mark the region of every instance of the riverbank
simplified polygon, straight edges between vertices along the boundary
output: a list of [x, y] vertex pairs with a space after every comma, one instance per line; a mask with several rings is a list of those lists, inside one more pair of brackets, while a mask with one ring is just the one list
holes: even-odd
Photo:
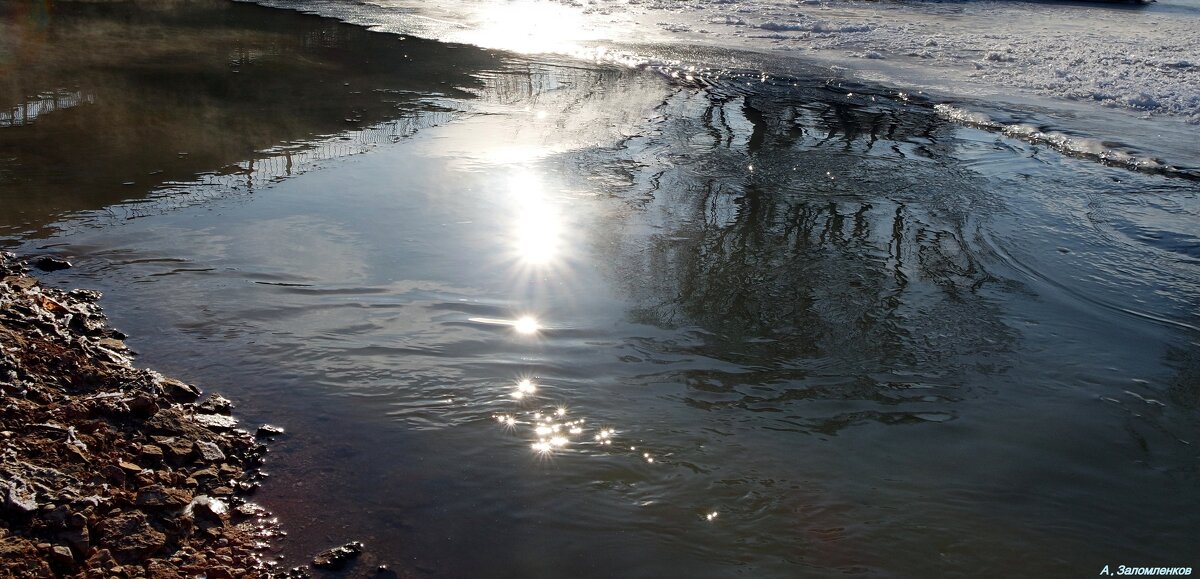
[[[121, 333], [109, 327], [97, 302], [100, 293], [86, 290], [64, 291], [44, 286], [11, 253], [0, 254], [0, 497], [0, 575], [11, 577], [242, 577], [268, 574], [271, 566], [261, 556], [281, 532], [265, 511], [248, 500], [262, 478], [259, 468], [265, 447], [231, 415], [232, 402], [215, 393], [202, 398], [198, 388], [133, 365]], [[278, 431], [264, 426], [257, 435], [267, 438]], [[50, 260], [41, 266], [53, 269], [67, 264]]]

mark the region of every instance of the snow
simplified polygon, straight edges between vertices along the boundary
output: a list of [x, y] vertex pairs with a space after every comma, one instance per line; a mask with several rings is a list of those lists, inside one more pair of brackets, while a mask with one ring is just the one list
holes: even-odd
[[[524, 52], [552, 52], [631, 64], [676, 66], [677, 70], [741, 66], [733, 57], [705, 63], [702, 52], [687, 48], [734, 49], [764, 56], [752, 62], [775, 69], [762, 72], [788, 74], [790, 63], [804, 60], [909, 93], [925, 92], [960, 101], [1031, 104], [1035, 110], [1070, 109], [1056, 117], [1067, 125], [1080, 116], [1078, 106], [1096, 116], [1120, 112], [1134, 117], [1172, 119], [1175, 125], [1197, 126], [1200, 115], [1200, 0], [1162, 0], [1148, 5], [990, 0], [968, 2], [872, 0], [511, 0], [501, 3], [484, 0], [448, 0], [431, 4], [419, 0], [259, 0], [264, 4], [318, 13], [392, 32]], [[1172, 148], [1200, 156], [1194, 143], [1177, 143]], [[1146, 136], [1159, 134], [1158, 129], [1145, 129]]]

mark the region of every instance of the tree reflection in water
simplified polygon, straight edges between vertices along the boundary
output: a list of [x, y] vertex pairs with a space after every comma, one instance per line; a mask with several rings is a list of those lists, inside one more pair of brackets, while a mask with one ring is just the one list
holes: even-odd
[[880, 95], [851, 94], [832, 88], [801, 88], [731, 82], [679, 93], [662, 105], [657, 132], [625, 142], [627, 160], [604, 168], [605, 173], [624, 172], [627, 185], [613, 188], [662, 229], [647, 245], [621, 244], [617, 273], [635, 299], [637, 321], [687, 331], [696, 339], [685, 346], [647, 339], [642, 346], [658, 354], [696, 354], [739, 365], [737, 371], [698, 369], [641, 375], [633, 381], [648, 384], [686, 383], [688, 403], [699, 408], [734, 407], [775, 411], [801, 399], [862, 401], [852, 411], [801, 419], [804, 428], [831, 432], [868, 419], [887, 423], [949, 419], [954, 409], [940, 402], [956, 400], [969, 372], [1000, 372], [1016, 338], [990, 296], [1017, 289], [988, 272], [992, 256], [986, 241], [988, 214], [997, 210], [976, 176], [955, 165], [950, 126], [928, 110]]

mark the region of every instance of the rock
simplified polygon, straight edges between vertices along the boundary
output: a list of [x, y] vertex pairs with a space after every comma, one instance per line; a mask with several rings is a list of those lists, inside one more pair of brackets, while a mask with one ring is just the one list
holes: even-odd
[[313, 558], [312, 563], [315, 567], [334, 570], [343, 568], [349, 561], [362, 553], [364, 548], [362, 543], [357, 541], [353, 541], [339, 547], [333, 548], [318, 554]]
[[34, 494], [29, 488], [28, 483], [16, 476], [8, 480], [0, 480], [0, 497], [3, 497], [3, 504], [4, 510], [24, 515], [37, 511], [38, 505], [34, 498]]
[[59, 545], [52, 547], [50, 554], [50, 562], [52, 566], [69, 571], [74, 570], [76, 563], [74, 556], [69, 547]]
[[67, 506], [63, 505], [60, 505], [43, 514], [43, 519], [54, 527], [59, 528], [66, 528], [71, 513]]
[[205, 495], [201, 495], [194, 498], [188, 505], [184, 511], [185, 515], [193, 517], [197, 523], [201, 523], [207, 525], [221, 525], [224, 521], [228, 520], [229, 514], [229, 510], [227, 504], [222, 500]]
[[123, 341], [113, 338], [102, 338], [96, 342], [100, 346], [111, 350], [122, 351], [128, 350], [127, 346]]
[[233, 406], [232, 402], [226, 398], [218, 394], [213, 394], [198, 406], [199, 409], [212, 414], [222, 414], [227, 415], [231, 413]]
[[192, 499], [191, 495], [185, 491], [154, 484], [139, 490], [135, 499], [135, 505], [140, 507], [181, 509], [190, 503]]
[[193, 417], [194, 421], [204, 427], [217, 432], [228, 430], [233, 428], [238, 422], [231, 416], [215, 414], [198, 414]]
[[164, 453], [162, 449], [155, 445], [151, 445], [147, 444], [142, 446], [139, 457], [143, 464], [158, 465], [164, 460]]
[[192, 454], [194, 446], [191, 440], [180, 437], [173, 437], [159, 442], [164, 445], [171, 458], [177, 462], [181, 462], [185, 460]]
[[49, 272], [57, 271], [67, 269], [73, 267], [69, 261], [62, 259], [49, 256], [45, 256], [34, 262], [33, 266], [42, 271]]
[[18, 275], [16, 276], [9, 276], [4, 278], [3, 282], [15, 288], [26, 290], [33, 288], [38, 284], [37, 279], [33, 277], [25, 275]]
[[164, 395], [178, 402], [192, 402], [199, 398], [201, 392], [196, 387], [171, 378], [162, 378], [158, 383]]
[[160, 560], [152, 560], [146, 565], [148, 579], [176, 579], [180, 577], [180, 573], [176, 566]]
[[193, 472], [189, 477], [198, 481], [201, 481], [218, 478], [217, 470], [210, 468], [201, 469]]
[[198, 440], [195, 445], [199, 458], [208, 463], [217, 463], [225, 460], [226, 456], [219, 446], [210, 442]]
[[117, 466], [124, 471], [129, 475], [135, 475], [141, 472], [143, 469], [142, 467], [136, 464], [126, 461], [119, 461]]
[[256, 436], [260, 438], [269, 438], [286, 433], [284, 429], [280, 427], [268, 424], [263, 425], [259, 426], [256, 432]]
[[141, 393], [132, 398], [127, 404], [130, 410], [135, 416], [144, 417], [152, 416], [159, 411], [159, 407], [154, 398], [145, 393]]
[[69, 291], [67, 295], [77, 300], [78, 300], [90, 303], [95, 303], [102, 297], [102, 293], [96, 290], [82, 289], [75, 289], [70, 291]]
[[131, 563], [139, 561], [161, 549], [166, 544], [166, 536], [152, 527], [149, 523], [145, 514], [139, 511], [129, 511], [101, 522], [99, 526], [101, 540], [112, 552], [115, 559], [121, 563]]
[[117, 486], [123, 486], [126, 479], [126, 471], [115, 465], [106, 465], [100, 469], [100, 472], [108, 482]]
[[70, 529], [63, 531], [58, 534], [58, 538], [65, 542], [78, 553], [87, 553], [91, 545], [91, 538], [88, 528], [85, 526], [80, 528]]

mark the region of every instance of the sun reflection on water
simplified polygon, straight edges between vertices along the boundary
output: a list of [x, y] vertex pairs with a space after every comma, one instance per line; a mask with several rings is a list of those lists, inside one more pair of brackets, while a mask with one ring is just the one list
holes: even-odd
[[510, 326], [517, 332], [524, 335], [531, 335], [536, 334], [544, 328], [535, 317], [526, 315], [515, 319], [509, 319], [478, 317], [471, 317], [467, 319], [472, 322], [490, 325]]
[[458, 40], [487, 48], [494, 48], [527, 53], [570, 53], [578, 51], [580, 42], [597, 39], [597, 32], [587, 25], [583, 16], [577, 9], [567, 6], [542, 0], [514, 0], [508, 2], [488, 4], [479, 12], [477, 25], [462, 33]]
[[512, 237], [512, 247], [516, 257], [524, 267], [542, 267], [552, 265], [560, 256], [562, 241], [562, 217], [559, 213], [557, 204], [547, 193], [540, 179], [530, 171], [520, 171], [509, 179], [508, 192], [514, 206], [515, 220]]

